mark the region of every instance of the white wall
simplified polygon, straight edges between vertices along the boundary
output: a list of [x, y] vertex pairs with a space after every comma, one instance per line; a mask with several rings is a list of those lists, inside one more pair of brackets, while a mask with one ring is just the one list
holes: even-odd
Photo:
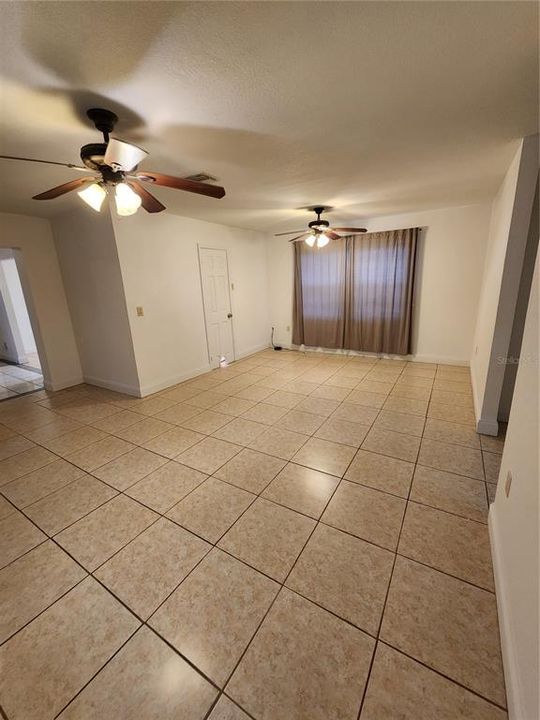
[[32, 353], [36, 352], [36, 346], [32, 330], [29, 316], [27, 311], [23, 292], [18, 273], [15, 258], [9, 257], [1, 260], [1, 268], [10, 298], [18, 331], [19, 331], [24, 353]]
[[493, 203], [489, 231], [489, 236], [483, 273], [471, 362], [471, 375], [477, 426], [480, 432], [497, 435], [498, 426], [497, 419], [505, 370], [504, 359], [508, 353], [525, 252], [538, 171], [538, 136], [530, 136], [521, 142]]
[[139, 391], [139, 383], [122, 279], [111, 217], [106, 207], [100, 214], [85, 206], [52, 221], [55, 241], [85, 381], [115, 390], [137, 395]]
[[50, 225], [47, 220], [33, 217], [10, 214], [0, 214], [0, 248], [15, 248], [19, 250], [15, 255], [28, 310], [32, 323], [32, 327], [42, 365], [45, 384], [49, 389], [58, 389], [82, 382], [82, 372]]
[[[539, 295], [538, 291], [539, 264], [537, 260], [527, 315], [515, 388], [495, 501], [491, 507], [489, 516], [509, 711], [510, 720], [529, 720], [540, 717], [538, 688], [539, 668], [539, 515], [539, 457], [538, 453], [539, 431]], [[508, 471], [512, 474], [511, 489], [508, 498], [505, 493], [505, 481]]]
[[[145, 395], [207, 370], [209, 366], [197, 246], [227, 249], [230, 281], [234, 286], [231, 295], [235, 347], [237, 359], [269, 345], [269, 334], [265, 235], [259, 232], [243, 230], [178, 216], [168, 213], [149, 215], [141, 210], [134, 216], [113, 219], [141, 390], [141, 394]], [[136, 306], [143, 306], [145, 316], [137, 317]]]
[[0, 267], [0, 359], [17, 363], [22, 363], [26, 362], [26, 358], [22, 341], [15, 321], [14, 323], [14, 315], [4, 281], [3, 274]]
[[[25, 363], [27, 359], [22, 336], [19, 327], [11, 292], [8, 263], [12, 264], [15, 270], [15, 275], [18, 279], [13, 250], [9, 249], [0, 249], [0, 359], [18, 363]], [[19, 292], [22, 297], [22, 289], [19, 282]]]
[[[490, 213], [489, 205], [472, 205], [373, 218], [361, 222], [370, 232], [412, 227], [422, 227], [415, 284], [415, 302], [413, 322], [413, 358], [421, 361], [465, 364], [469, 361], [479, 294], [479, 278], [482, 272]], [[268, 263], [271, 306], [271, 319], [276, 328], [276, 342], [290, 346], [292, 334], [293, 262], [292, 244], [283, 238], [272, 238], [268, 245]]]

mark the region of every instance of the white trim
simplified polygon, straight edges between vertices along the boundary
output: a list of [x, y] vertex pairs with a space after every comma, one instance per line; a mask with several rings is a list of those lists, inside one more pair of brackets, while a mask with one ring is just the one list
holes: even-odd
[[245, 358], [258, 352], [271, 348], [270, 343], [265, 343], [263, 344], [259, 344], [239, 353], [236, 357], [236, 360], [240, 360]]
[[499, 429], [499, 425], [497, 421], [492, 420], [488, 419], [481, 418], [477, 420], [476, 427], [476, 432], [480, 434], [495, 436], [497, 436]]
[[363, 357], [369, 357], [385, 359], [394, 359], [409, 362], [430, 363], [437, 364], [456, 365], [465, 367], [469, 367], [469, 361], [464, 359], [445, 356], [416, 354], [412, 355], [395, 355], [380, 353], [374, 353], [340, 349], [318, 348], [294, 345], [289, 343], [279, 343], [284, 349], [315, 353], [332, 354], [341, 356], [352, 357], [358, 356]]
[[481, 410], [478, 403], [478, 389], [476, 383], [476, 376], [471, 365], [470, 373], [470, 377], [472, 390], [473, 408], [476, 422], [480, 421]]
[[[216, 369], [209, 364], [188, 372], [153, 384], [149, 386], [145, 386], [136, 391], [137, 396], [144, 397], [168, 388], [199, 376]], [[237, 355], [236, 360], [240, 360], [263, 350], [268, 349], [269, 344], [261, 344], [253, 347], [241, 352]], [[109, 389], [117, 389], [112, 387]]]
[[[142, 387], [132, 385], [128, 385], [91, 376], [86, 376], [74, 382], [67, 382], [63, 384], [56, 384], [53, 388], [46, 385], [46, 389], [57, 390], [84, 382], [89, 384], [130, 395], [137, 397], [146, 397], [155, 393], [199, 376], [215, 369], [209, 363], [201, 367], [158, 382], [153, 384]], [[239, 354], [236, 359], [239, 360], [258, 352], [268, 348], [269, 344], [262, 344], [248, 349]]]
[[215, 369], [208, 363], [206, 365], [189, 372], [160, 381], [151, 385], [144, 386], [139, 389], [137, 393], [138, 397], [145, 397], [183, 382]]
[[85, 382], [84, 378], [81, 375], [76, 378], [67, 380], [67, 379], [55, 381], [51, 381], [44, 379], [44, 386], [46, 390], [53, 391], [57, 391], [78, 385], [79, 385]]
[[119, 382], [106, 380], [101, 378], [85, 375], [83, 378], [82, 382], [99, 387], [126, 394], [140, 397], [140, 391], [138, 386], [125, 384]]
[[511, 629], [509, 606], [505, 591], [506, 584], [504, 580], [498, 545], [495, 505], [491, 504], [488, 516], [488, 523], [496, 594], [502, 657], [508, 709], [508, 717], [512, 720], [527, 720], [521, 705], [521, 690], [515, 645]]

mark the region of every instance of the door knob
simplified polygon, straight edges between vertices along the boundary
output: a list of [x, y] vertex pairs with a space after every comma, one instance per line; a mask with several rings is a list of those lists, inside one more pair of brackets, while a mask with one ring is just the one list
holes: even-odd
[[233, 317], [233, 315], [230, 311], [227, 315], [228, 320], [229, 319]]

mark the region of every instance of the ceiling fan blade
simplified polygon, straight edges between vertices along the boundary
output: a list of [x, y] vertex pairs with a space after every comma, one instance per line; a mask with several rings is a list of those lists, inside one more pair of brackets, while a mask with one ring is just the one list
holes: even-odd
[[217, 198], [221, 198], [225, 196], [225, 191], [223, 187], [163, 174], [159, 173], [143, 171], [135, 174], [135, 178], [146, 182], [150, 182], [159, 185]]
[[289, 242], [295, 242], [299, 240], [309, 236], [312, 233], [305, 232], [300, 235], [296, 237], [289, 240]]
[[141, 199], [142, 206], [148, 213], [156, 213], [165, 210], [166, 208], [161, 202], [144, 188], [141, 184], [136, 181], [128, 181], [128, 184]]
[[324, 234], [331, 239], [334, 240], [340, 239], [340, 236], [336, 233], [331, 230], [327, 230], [322, 233]]
[[63, 163], [61, 162], [44, 160], [21, 157], [0, 155], [0, 159], [16, 160], [30, 162], [40, 163], [60, 166], [69, 168], [74, 170], [86, 172], [95, 172], [86, 167], [68, 163]]
[[145, 150], [133, 144], [114, 138], [110, 138], [108, 142], [104, 158], [104, 163], [109, 166], [118, 171], [129, 172], [133, 170], [148, 154]]
[[341, 232], [358, 233], [362, 233], [367, 232], [367, 229], [363, 228], [341, 227], [332, 227], [331, 229], [334, 231]]
[[302, 232], [301, 230], [297, 230], [295, 231], [291, 231], [279, 233], [274, 234], [275, 237], [283, 236]]
[[54, 199], [69, 192], [79, 188], [84, 185], [99, 179], [94, 177], [92, 178], [78, 178], [48, 190], [33, 197], [34, 200], [45, 200]]

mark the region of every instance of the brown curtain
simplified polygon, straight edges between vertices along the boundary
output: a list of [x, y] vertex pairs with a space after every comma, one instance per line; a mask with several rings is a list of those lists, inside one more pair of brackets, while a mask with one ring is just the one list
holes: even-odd
[[418, 228], [400, 230], [347, 237], [330, 243], [323, 249], [310, 248], [304, 243], [295, 243], [295, 290], [293, 320], [293, 343], [317, 347], [340, 348], [371, 352], [406, 355], [411, 351], [411, 324], [415, 263]]
[[348, 241], [344, 238], [329, 243], [326, 247], [319, 249], [309, 247], [303, 242], [294, 244], [295, 256], [295, 291], [293, 311], [293, 344], [303, 344], [314, 347], [343, 348], [345, 321], [343, 310], [346, 300], [346, 245]]

